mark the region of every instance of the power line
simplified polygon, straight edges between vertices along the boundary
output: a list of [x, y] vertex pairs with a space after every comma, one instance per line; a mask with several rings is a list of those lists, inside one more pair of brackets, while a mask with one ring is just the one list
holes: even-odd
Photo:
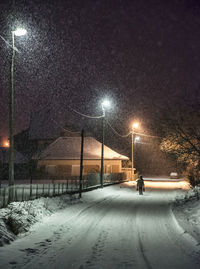
[[73, 134], [77, 133], [75, 134], [80, 134], [80, 132], [71, 131], [59, 125], [58, 122], [51, 118], [52, 121], [59, 127], [65, 131], [66, 131], [70, 133], [75, 133]]
[[139, 135], [149, 137], [157, 138], [161, 138], [163, 137], [149, 135], [144, 134], [140, 133], [133, 132], [137, 135]]
[[119, 134], [111, 125], [106, 119], [106, 121], [107, 123], [114, 133], [121, 137], [128, 137], [131, 133], [130, 131], [128, 134], [124, 135]]
[[15, 50], [16, 52], [20, 53], [20, 51], [15, 47], [17, 46], [12, 47], [12, 45], [10, 45], [8, 41], [2, 36], [0, 34], [1, 39], [11, 48]]
[[145, 144], [153, 145], [153, 143], [140, 142], [139, 143], [138, 141], [134, 143], [139, 144], [144, 144], [147, 145]]
[[70, 107], [69, 107], [72, 111], [84, 117], [88, 118], [97, 119], [105, 117], [103, 116], [105, 115], [97, 116], [92, 116], [84, 114]]

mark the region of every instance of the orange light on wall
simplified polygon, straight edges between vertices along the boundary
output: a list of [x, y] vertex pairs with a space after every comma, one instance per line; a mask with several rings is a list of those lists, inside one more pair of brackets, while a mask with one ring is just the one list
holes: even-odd
[[3, 143], [3, 147], [9, 147], [10, 146], [8, 141], [4, 141]]

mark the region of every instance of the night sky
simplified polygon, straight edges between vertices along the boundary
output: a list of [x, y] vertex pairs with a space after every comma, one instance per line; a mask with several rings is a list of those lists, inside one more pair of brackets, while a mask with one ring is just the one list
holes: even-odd
[[[30, 116], [33, 112], [47, 108], [59, 113], [60, 109], [65, 110], [68, 116], [69, 106], [88, 115], [101, 115], [100, 103], [103, 97], [111, 98], [112, 106], [107, 116], [114, 127], [122, 134], [127, 133], [130, 124], [133, 119], [140, 119], [145, 129], [151, 132], [150, 123], [155, 122], [154, 111], [159, 107], [164, 106], [168, 103], [176, 104], [182, 97], [191, 96], [199, 89], [200, 81], [199, 75], [200, 71], [200, 0], [176, 0], [172, 1], [152, 0], [142, 0], [138, 1], [130, 0], [114, 0], [30, 1], [0, 1], [0, 33], [7, 41], [11, 42], [11, 30], [18, 26], [25, 27], [28, 32], [27, 36], [15, 38], [16, 44], [21, 53], [17, 53], [15, 59], [15, 133], [29, 127]], [[0, 38], [0, 136], [8, 136], [8, 102], [11, 50]]]

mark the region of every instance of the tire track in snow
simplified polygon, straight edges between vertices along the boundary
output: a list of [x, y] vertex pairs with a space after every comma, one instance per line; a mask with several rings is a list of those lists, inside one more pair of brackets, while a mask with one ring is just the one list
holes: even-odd
[[153, 268], [150, 263], [145, 253], [145, 251], [142, 241], [140, 233], [138, 231], [138, 238], [140, 251], [144, 261], [145, 261], [145, 263], [148, 269], [153, 269]]
[[108, 234], [108, 232], [104, 230], [102, 231], [101, 231], [98, 237], [96, 242], [92, 248], [92, 253], [90, 257], [86, 262], [87, 266], [91, 266], [89, 267], [96, 265], [96, 264], [98, 260], [98, 259], [102, 258], [105, 244]]
[[[78, 218], [79, 218], [83, 216], [87, 213], [87, 211], [97, 206], [111, 201], [121, 195], [117, 194], [119, 195], [114, 195], [106, 197], [95, 202], [82, 209], [70, 218], [66, 220], [66, 222], [59, 226], [58, 227], [53, 233], [51, 237], [42, 241], [35, 243], [36, 247], [36, 248], [25, 249], [21, 249], [21, 252], [27, 253], [26, 254], [25, 258], [24, 256], [23, 268], [28, 268], [31, 263], [32, 265], [32, 260], [35, 259], [40, 259], [49, 252], [49, 249], [51, 252], [52, 245], [55, 245], [61, 239], [63, 234], [69, 234], [72, 229], [74, 221], [75, 223]], [[54, 263], [54, 262], [57, 258], [56, 254], [53, 251], [48, 258], [50, 263]], [[104, 236], [102, 235], [99, 240], [98, 244], [96, 247], [99, 247], [99, 249], [102, 249], [105, 235]], [[67, 239], [66, 243], [69, 245], [71, 244], [74, 238], [75, 237], [71, 236]], [[93, 258], [95, 258], [95, 246], [94, 245], [93, 252]], [[38, 251], [38, 247], [39, 245], [40, 249]], [[16, 263], [12, 265], [16, 266]], [[16, 268], [15, 266], [13, 269]], [[90, 230], [89, 227], [88, 230]]]

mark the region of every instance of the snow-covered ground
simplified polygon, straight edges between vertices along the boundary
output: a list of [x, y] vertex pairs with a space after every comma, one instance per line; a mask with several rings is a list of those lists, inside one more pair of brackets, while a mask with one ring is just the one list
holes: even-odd
[[173, 205], [173, 211], [180, 225], [183, 227], [184, 231], [192, 235], [198, 242], [200, 245], [200, 187], [196, 187], [192, 189], [185, 193], [181, 193], [177, 196], [175, 201]]
[[[57, 268], [77, 268], [81, 269], [90, 268], [143, 268], [164, 269], [171, 268], [175, 269], [200, 268], [200, 251], [198, 226], [200, 222], [200, 203], [196, 198], [192, 199], [193, 191], [187, 192], [188, 185], [186, 181], [168, 182], [151, 182], [149, 179], [146, 183], [146, 191], [143, 196], [139, 196], [134, 187], [133, 181], [84, 193], [81, 200], [65, 196], [53, 198], [42, 198], [34, 201], [19, 203], [12, 203], [9, 208], [0, 210], [0, 216], [5, 220], [0, 222], [1, 233], [7, 238], [1, 242], [16, 239], [10, 244], [5, 244], [0, 249], [0, 268], [35, 268]], [[18, 236], [6, 231], [5, 221], [9, 224]], [[192, 232], [187, 228], [195, 224], [196, 233]], [[174, 202], [173, 211], [171, 209]], [[187, 199], [184, 198], [187, 193]]]

